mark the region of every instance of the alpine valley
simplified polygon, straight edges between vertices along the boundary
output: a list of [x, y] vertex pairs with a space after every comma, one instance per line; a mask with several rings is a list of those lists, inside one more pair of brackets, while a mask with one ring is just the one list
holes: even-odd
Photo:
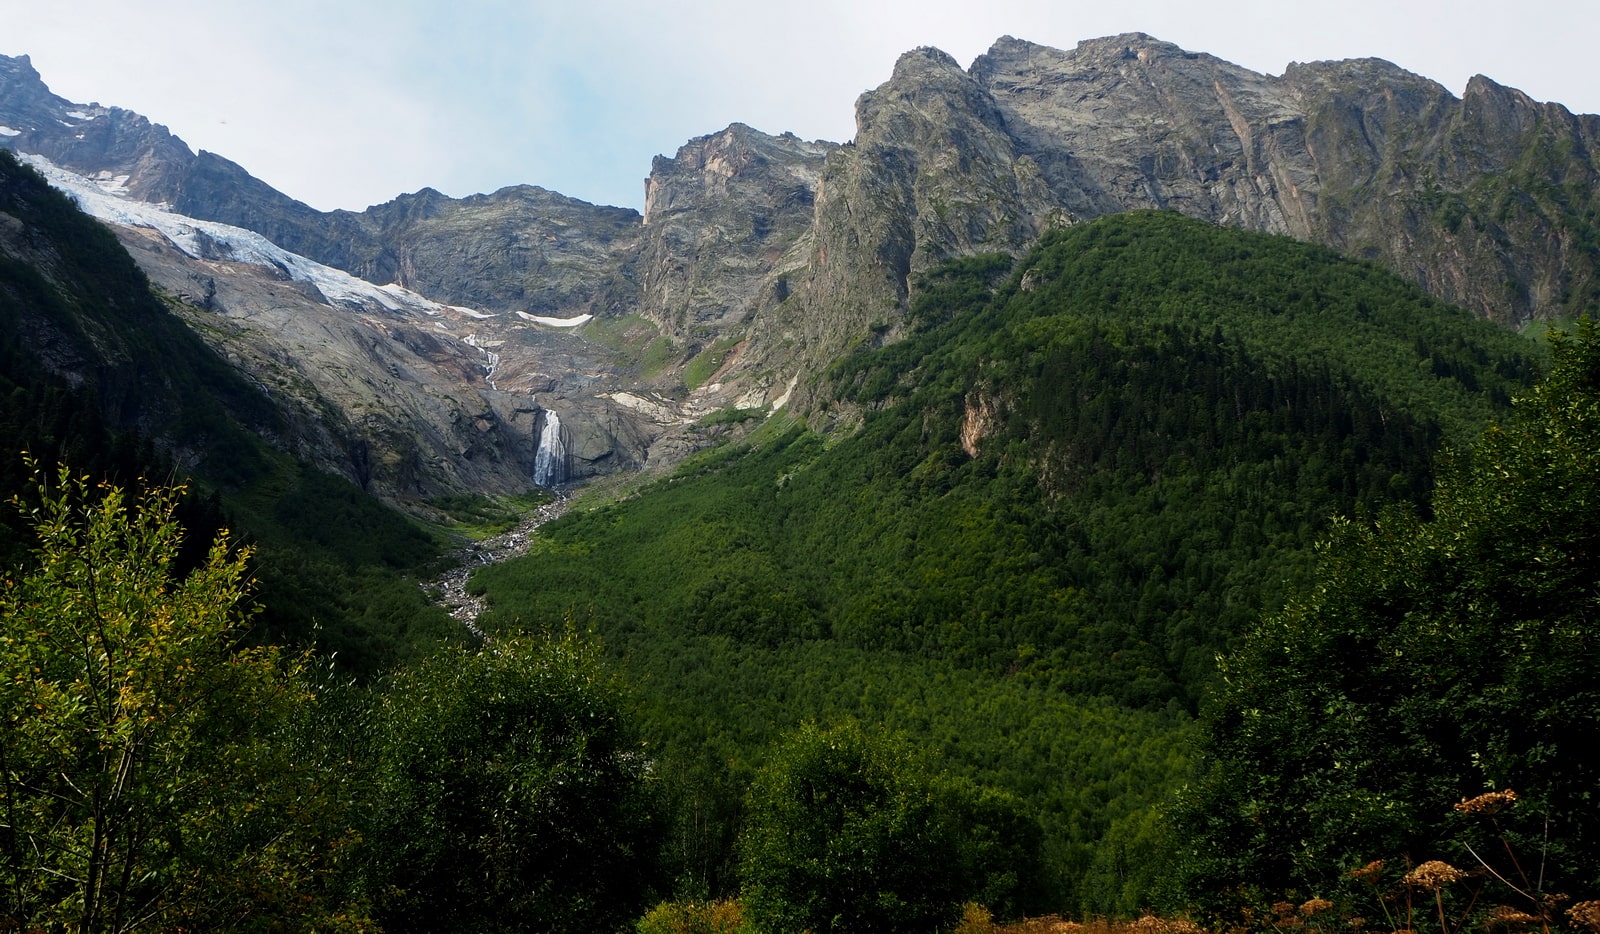
[[[648, 750], [649, 820], [627, 825], [630, 864], [595, 875], [638, 880], [590, 902], [542, 876], [573, 913], [524, 924], [473, 914], [498, 903], [544, 918], [526, 877], [471, 900], [443, 882], [482, 855], [471, 840], [435, 853], [436, 875], [401, 840], [415, 815], [350, 830], [355, 863], [316, 877], [318, 896], [393, 930], [613, 929], [641, 918], [640, 931], [697, 930], [673, 912], [736, 895], [758, 930], [822, 929], [790, 910], [759, 827], [781, 811], [779, 774], [859, 746], [862, 776], [901, 758], [929, 774], [949, 860], [896, 856], [927, 891], [1007, 917], [1048, 911], [1128, 915], [1153, 905], [1214, 912], [1328, 896], [1365, 860], [1428, 859], [1456, 833], [1425, 813], [1512, 781], [1572, 833], [1553, 873], [1574, 890], [1600, 882], [1595, 810], [1558, 763], [1596, 741], [1599, 718], [1555, 713], [1481, 740], [1441, 713], [1378, 750], [1378, 727], [1434, 696], [1433, 677], [1408, 669], [1419, 694], [1372, 701], [1350, 641], [1324, 644], [1344, 694], [1270, 694], [1278, 669], [1317, 678], [1271, 652], [1340, 590], [1323, 575], [1364, 528], [1417, 528], [1417, 543], [1518, 475], [1474, 486], [1502, 450], [1478, 439], [1492, 423], [1519, 424], [1530, 387], [1593, 405], [1595, 336], [1546, 340], [1600, 303], [1600, 121], [1475, 76], [1461, 96], [1379, 59], [1297, 64], [1267, 76], [1136, 33], [1054, 49], [1005, 36], [966, 69], [938, 49], [914, 49], [857, 102], [853, 141], [809, 141], [732, 124], [651, 163], [642, 214], [524, 185], [454, 200], [428, 188], [360, 211], [317, 211], [133, 112], [54, 96], [25, 56], [0, 60], [0, 424], [23, 448], [126, 483], [165, 471], [203, 491], [182, 518], [193, 537], [232, 527], [255, 545], [256, 643], [317, 646], [358, 683], [373, 724], [450, 719], [439, 698], [472, 687], [428, 658], [477, 659], [484, 691], [506, 670], [470, 644], [536, 635], [565, 652], [584, 642], [627, 684], [626, 717]], [[554, 494], [572, 508], [525, 538], [528, 555], [484, 567], [468, 586], [487, 606], [468, 632], [425, 600], [414, 579], [440, 571], [461, 538], [503, 531]], [[1245, 788], [1250, 730], [1264, 710], [1321, 741], [1330, 777]], [[1459, 600], [1464, 615], [1600, 595], [1592, 517], [1566, 553], [1576, 576], [1524, 596]], [[831, 930], [923, 930], [957, 923], [944, 902], [908, 928], [829, 907]], [[1584, 623], [1564, 648], [1577, 672], [1594, 670], [1600, 638]], [[27, 524], [8, 517], [0, 553], [26, 564]], [[1450, 684], [1500, 682], [1487, 654]], [[8, 496], [29, 486], [22, 461], [0, 465]], [[405, 766], [367, 776], [394, 803]], [[1348, 639], [1381, 637], [1338, 616]]]

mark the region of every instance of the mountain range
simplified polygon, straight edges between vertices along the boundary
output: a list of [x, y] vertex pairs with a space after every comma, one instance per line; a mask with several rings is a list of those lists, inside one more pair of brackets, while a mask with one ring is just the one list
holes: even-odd
[[644, 212], [593, 205], [530, 185], [454, 200], [428, 188], [361, 211], [320, 212], [265, 184], [223, 156], [193, 150], [157, 122], [120, 108], [70, 102], [52, 93], [26, 57], [0, 59], [0, 144], [17, 152], [112, 229], [174, 310], [273, 399], [286, 421], [274, 442], [397, 503], [464, 490], [498, 493], [665, 465], [751, 423], [721, 414], [791, 409], [817, 423], [853, 418], [847, 407], [816, 406], [817, 375], [844, 352], [903, 338], [922, 275], [948, 259], [986, 253], [1018, 254], [1045, 232], [1111, 213], [1154, 207], [1222, 225], [1294, 237], [1386, 266], [1432, 294], [1512, 328], [1570, 319], [1592, 305], [1600, 286], [1600, 208], [1595, 199], [1600, 121], [1475, 76], [1459, 99], [1439, 84], [1377, 59], [1290, 65], [1282, 76], [1264, 75], [1137, 33], [1056, 49], [1004, 37], [967, 69], [935, 48], [905, 53], [886, 82], [857, 100], [855, 139], [842, 144], [766, 134], [741, 124], [693, 140], [650, 164]]
[[[251, 641], [314, 648], [370, 702], [464, 643], [579, 637], [625, 687], [655, 787], [659, 885], [636, 883], [620, 913], [649, 901], [750, 896], [749, 797], [797, 724], [849, 722], [907, 739], [982, 816], [963, 865], [975, 901], [1006, 917], [1051, 911], [1130, 916], [1168, 895], [1314, 905], [1310, 852], [1337, 885], [1364, 889], [1340, 861], [1436, 854], [1436, 814], [1486, 781], [1523, 792], [1553, 777], [1585, 795], [1581, 686], [1593, 667], [1594, 546], [1575, 399], [1597, 384], [1592, 323], [1546, 341], [1527, 339], [1593, 310], [1600, 250], [1594, 187], [1597, 121], [1475, 77], [1462, 97], [1380, 60], [1295, 65], [1268, 77], [1137, 34], [1058, 50], [1005, 37], [967, 69], [935, 49], [912, 50], [857, 104], [855, 139], [835, 144], [729, 125], [651, 163], [643, 212], [595, 205], [527, 185], [456, 200], [426, 189], [362, 211], [317, 212], [135, 113], [56, 97], [24, 57], [0, 61], [0, 437], [112, 485], [194, 479], [185, 529], [201, 545], [227, 527], [253, 556]], [[393, 858], [359, 844], [369, 875], [329, 881], [331, 904], [370, 904], [386, 930], [429, 929], [396, 873], [443, 879], [432, 859]], [[325, 721], [338, 771], [376, 775], [373, 758], [341, 687]], [[0, 517], [0, 557], [21, 568], [36, 553], [25, 507]], [[1347, 589], [1354, 604], [1283, 642], [1294, 608]], [[45, 495], [28, 461], [0, 462], [0, 498]], [[1366, 675], [1394, 631], [1414, 631], [1382, 685]], [[1570, 615], [1569, 642], [1529, 642], [1550, 606]], [[428, 578], [459, 558], [457, 619]], [[1229, 729], [1243, 732], [1272, 753], [1224, 760]], [[1516, 691], [1484, 690], [1503, 659], [1520, 652]], [[547, 491], [638, 471], [568, 504]], [[1368, 530], [1405, 547], [1339, 557]], [[492, 762], [492, 740], [434, 760]], [[1473, 587], [1429, 595], [1462, 561]], [[467, 709], [467, 676], [437, 696]], [[1286, 796], [1272, 783], [1305, 770], [1311, 780]], [[403, 840], [439, 837], [406, 816]], [[516, 523], [547, 505], [537, 535]]]

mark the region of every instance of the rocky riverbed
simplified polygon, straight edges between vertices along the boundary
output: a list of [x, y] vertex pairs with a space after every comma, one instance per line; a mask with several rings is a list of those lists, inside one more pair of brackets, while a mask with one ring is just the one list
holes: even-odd
[[423, 589], [433, 601], [444, 608], [475, 635], [482, 636], [476, 622], [486, 603], [482, 597], [468, 593], [467, 582], [476, 568], [526, 554], [534, 530], [565, 513], [571, 504], [566, 496], [557, 494], [557, 498], [538, 507], [513, 529], [487, 539], [469, 543], [459, 551], [457, 564], [440, 576], [422, 583]]

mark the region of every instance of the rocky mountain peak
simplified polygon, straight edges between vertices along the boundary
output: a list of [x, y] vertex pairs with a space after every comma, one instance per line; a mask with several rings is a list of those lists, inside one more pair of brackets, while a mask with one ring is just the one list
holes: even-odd
[[425, 187], [413, 192], [400, 194], [386, 203], [372, 207], [372, 212], [391, 212], [410, 219], [421, 219], [436, 216], [440, 209], [452, 200], [441, 192], [431, 187]]
[[1003, 36], [993, 44], [987, 52], [977, 57], [971, 66], [970, 73], [974, 79], [987, 88], [994, 89], [997, 80], [1004, 80], [1001, 76], [1016, 76], [1041, 73], [1059, 64], [1068, 53], [1061, 50], [1014, 38], [1010, 36]]
[[[909, 116], [905, 111], [927, 105], [947, 111], [943, 116], [953, 116], [949, 108], [979, 111], [988, 110], [985, 93], [952, 56], [936, 48], [923, 47], [901, 55], [889, 81], [861, 95], [857, 102], [857, 145], [885, 129], [892, 134], [896, 130], [880, 125], [886, 114]], [[945, 122], [938, 116], [924, 122], [931, 125]]]
[[1502, 85], [1483, 75], [1474, 75], [1468, 82], [1462, 97], [1463, 106], [1467, 113], [1481, 121], [1490, 121], [1494, 134], [1521, 135], [1532, 130], [1541, 119], [1552, 119], [1561, 123], [1571, 122], [1572, 114], [1559, 104], [1544, 104], [1534, 101], [1522, 91]]
[[1309, 95], [1313, 100], [1326, 97], [1357, 98], [1373, 95], [1391, 98], [1400, 97], [1412, 102], [1440, 98], [1454, 99], [1447, 89], [1437, 82], [1409, 71], [1385, 59], [1368, 58], [1289, 64], [1280, 80], [1284, 86], [1302, 95]]
[[[696, 209], [706, 197], [725, 197], [754, 194], [754, 190], [741, 192], [734, 190], [740, 186], [759, 188], [771, 183], [783, 186], [793, 184], [807, 190], [814, 188], [821, 159], [835, 144], [803, 141], [791, 133], [772, 136], [738, 122], [719, 132], [698, 137], [681, 146], [674, 157], [655, 156], [647, 182], [643, 223], [648, 226], [670, 212]], [[809, 204], [810, 195], [796, 195], [792, 189], [789, 194]]]
[[27, 55], [12, 57], [0, 55], [0, 123], [16, 131], [33, 130], [53, 120], [60, 121], [73, 106], [70, 102], [53, 94], [49, 89]]
[[989, 89], [942, 51], [925, 47], [901, 56], [889, 81], [857, 98], [855, 141], [831, 154], [823, 166], [800, 298], [759, 328], [768, 346], [798, 345], [805, 367], [821, 367], [837, 352], [868, 337], [879, 342], [895, 339], [917, 274], [951, 256], [1020, 249], [1050, 222], [1051, 198], [1034, 161], [1018, 152], [1004, 116]]
[[671, 158], [656, 156], [647, 185], [643, 241], [638, 276], [641, 286], [639, 311], [687, 349], [743, 336], [743, 328], [762, 309], [788, 296], [788, 275], [805, 261], [796, 250], [811, 229], [815, 200], [824, 162], [838, 144], [803, 140], [790, 133], [773, 136], [736, 122], [722, 131], [690, 140]]
[[857, 100], [857, 139], [828, 160], [820, 190], [804, 314], [786, 319], [785, 332], [799, 337], [818, 361], [862, 339], [893, 340], [919, 272], [948, 256], [1018, 248], [1049, 226], [1131, 209], [1172, 209], [1210, 221], [1321, 242], [1352, 255], [1384, 262], [1436, 294], [1508, 323], [1578, 311], [1600, 296], [1600, 262], [1578, 203], [1594, 205], [1600, 121], [1534, 102], [1487, 79], [1475, 80], [1463, 102], [1437, 83], [1378, 58], [1290, 65], [1282, 77], [1266, 75], [1138, 33], [1082, 41], [1069, 52], [1003, 36], [963, 74], [936, 49], [902, 55], [888, 81]]
[[975, 61], [973, 72], [979, 71], [975, 62], [1003, 63], [1014, 62], [1020, 60], [1024, 61], [1037, 54], [1061, 54], [1058, 50], [1006, 34], [1000, 37], [993, 42], [988, 50]]
[[188, 165], [195, 159], [195, 154], [165, 127], [133, 112], [114, 107], [73, 103], [51, 92], [27, 55], [16, 57], [0, 56], [0, 128], [0, 146], [43, 155], [56, 164], [86, 174], [95, 175], [145, 201], [171, 201]]
[[936, 47], [922, 46], [902, 54], [895, 63], [890, 83], [897, 82], [916, 81], [928, 76], [950, 71], [962, 71], [961, 66], [954, 57]]
[[1116, 35], [1086, 39], [1079, 42], [1069, 54], [1078, 59], [1142, 59], [1148, 61], [1158, 57], [1201, 58], [1203, 54], [1186, 51], [1175, 44], [1158, 39], [1148, 34], [1136, 31]]

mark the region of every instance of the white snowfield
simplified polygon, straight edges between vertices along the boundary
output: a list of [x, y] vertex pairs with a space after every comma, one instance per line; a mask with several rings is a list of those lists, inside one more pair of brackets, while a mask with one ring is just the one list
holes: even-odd
[[520, 311], [516, 311], [517, 316], [524, 320], [552, 327], [574, 327], [585, 323], [592, 319], [592, 314], [585, 314], [569, 318], [558, 318], [534, 315]]
[[[344, 304], [367, 310], [419, 313], [437, 318], [452, 313], [481, 321], [498, 315], [469, 308], [438, 303], [397, 284], [377, 285], [281, 248], [254, 231], [215, 222], [200, 220], [172, 212], [168, 205], [143, 202], [128, 198], [127, 176], [113, 176], [106, 172], [92, 179], [59, 167], [44, 158], [33, 154], [19, 154], [19, 158], [43, 174], [52, 186], [72, 197], [83, 211], [102, 221], [158, 231], [182, 251], [197, 259], [230, 261], [272, 268], [291, 279], [313, 285], [332, 304]], [[593, 318], [587, 314], [568, 319], [537, 316], [518, 311], [518, 318], [537, 324], [555, 327], [576, 327]]]

